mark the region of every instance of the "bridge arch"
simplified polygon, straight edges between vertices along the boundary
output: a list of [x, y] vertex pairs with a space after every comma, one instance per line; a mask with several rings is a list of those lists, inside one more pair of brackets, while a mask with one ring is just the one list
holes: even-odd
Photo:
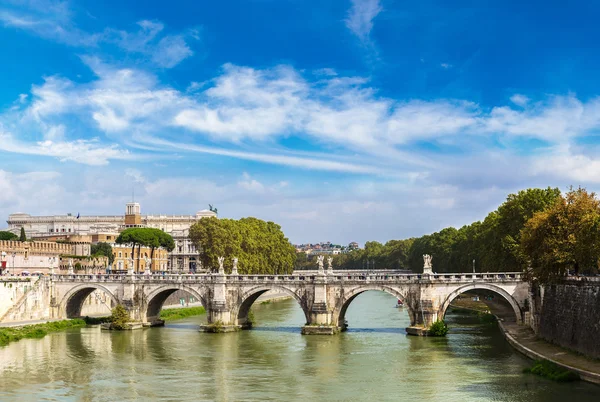
[[242, 328], [249, 328], [253, 325], [248, 320], [248, 315], [251, 307], [260, 296], [268, 291], [276, 290], [289, 295], [297, 301], [303, 311], [307, 323], [309, 322], [310, 318], [306, 301], [295, 292], [293, 290], [283, 286], [278, 285], [276, 286], [258, 286], [245, 291], [240, 298], [239, 308], [237, 310], [237, 324], [242, 326]]
[[145, 314], [143, 311], [142, 316], [147, 322], [151, 322], [159, 318], [161, 310], [165, 302], [170, 295], [179, 290], [189, 293], [199, 301], [206, 310], [207, 308], [206, 299], [203, 294], [202, 294], [195, 289], [190, 287], [179, 285], [164, 285], [152, 290], [145, 298], [146, 302]]
[[346, 323], [345, 316], [348, 308], [352, 301], [361, 294], [367, 291], [381, 291], [392, 295], [403, 302], [409, 315], [411, 325], [414, 325], [415, 321], [414, 311], [407, 302], [407, 298], [399, 291], [391, 287], [376, 285], [363, 285], [365, 286], [360, 286], [353, 289], [349, 292], [344, 294], [340, 301], [336, 306], [333, 312], [333, 318], [339, 327], [346, 328]]
[[522, 323], [522, 311], [518, 303], [514, 297], [501, 287], [492, 284], [482, 283], [471, 283], [460, 287], [451, 293], [450, 293], [441, 306], [437, 316], [441, 319], [444, 319], [447, 310], [453, 300], [461, 294], [470, 290], [487, 290], [499, 295], [508, 302], [514, 311], [517, 323]]
[[111, 300], [111, 304], [110, 308], [116, 306], [119, 302], [115, 295], [107, 288], [102, 285], [90, 283], [91, 284], [84, 284], [78, 285], [70, 289], [61, 300], [60, 307], [61, 315], [67, 318], [76, 318], [80, 317], [83, 304], [87, 297], [94, 291], [99, 290], [103, 292], [109, 296]]

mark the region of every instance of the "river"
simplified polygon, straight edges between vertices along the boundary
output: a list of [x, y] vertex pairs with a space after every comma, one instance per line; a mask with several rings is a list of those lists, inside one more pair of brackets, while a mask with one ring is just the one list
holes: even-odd
[[369, 291], [359, 296], [348, 309], [349, 331], [336, 336], [301, 336], [300, 329], [305, 317], [294, 299], [252, 307], [258, 324], [254, 330], [228, 334], [206, 334], [198, 332], [198, 324], [204, 320], [202, 316], [169, 323], [166, 327], [127, 332], [101, 332], [96, 326], [51, 334], [40, 340], [21, 340], [0, 349], [0, 401], [125, 401], [142, 400], [187, 401], [297, 400], [320, 401], [498, 401], [600, 401], [600, 387], [583, 382], [560, 384], [521, 372], [532, 363], [508, 346], [495, 325], [482, 325], [472, 316], [448, 314], [451, 333], [445, 338], [406, 337], [404, 329], [408, 324], [407, 312], [393, 307], [397, 301], [387, 294]]

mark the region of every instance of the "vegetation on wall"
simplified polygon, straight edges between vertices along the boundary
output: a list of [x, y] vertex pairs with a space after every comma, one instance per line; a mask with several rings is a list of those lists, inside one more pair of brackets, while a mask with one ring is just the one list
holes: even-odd
[[108, 258], [108, 264], [111, 265], [114, 261], [114, 256], [111, 245], [103, 242], [99, 242], [99, 243], [91, 245], [91, 256], [95, 258], [100, 256], [104, 256]]
[[27, 240], [24, 228], [22, 227], [21, 227], [19, 239], [19, 241], [23, 242], [27, 241]]
[[199, 253], [203, 267], [215, 269], [218, 267], [218, 257], [225, 256], [224, 269], [229, 273], [232, 268], [232, 257], [239, 258], [238, 271], [243, 274], [277, 274], [292, 273], [296, 256], [295, 250], [283, 233], [280, 226], [272, 222], [268, 222], [255, 218], [243, 218], [239, 220], [227, 219], [218, 219], [213, 217], [203, 219], [191, 226], [189, 236]]

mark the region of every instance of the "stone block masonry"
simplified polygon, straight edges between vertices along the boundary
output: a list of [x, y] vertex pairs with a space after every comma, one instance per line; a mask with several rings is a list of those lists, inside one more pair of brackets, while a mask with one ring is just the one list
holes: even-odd
[[600, 358], [600, 281], [570, 281], [564, 283], [545, 286], [543, 290], [543, 302], [541, 308], [540, 324], [538, 334], [542, 338], [550, 342], [594, 358]]

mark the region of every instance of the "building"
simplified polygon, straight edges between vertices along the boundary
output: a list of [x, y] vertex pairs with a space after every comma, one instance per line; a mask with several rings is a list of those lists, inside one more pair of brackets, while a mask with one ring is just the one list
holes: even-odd
[[125, 214], [120, 216], [90, 216], [76, 215], [32, 216], [25, 213], [17, 213], [9, 215], [8, 222], [8, 230], [18, 235], [22, 226], [28, 238], [53, 238], [63, 235], [92, 236], [92, 243], [103, 240], [112, 244], [122, 230], [132, 227], [144, 227], [161, 229], [173, 237], [175, 244], [175, 249], [168, 255], [167, 270], [185, 272], [201, 270], [198, 252], [188, 237], [190, 227], [201, 219], [207, 217], [217, 217], [216, 213], [208, 210], [202, 210], [193, 215], [142, 215], [139, 202], [126, 203]]
[[38, 272], [45, 273], [49, 273], [51, 267], [59, 268], [61, 255], [70, 255], [74, 253], [74, 247], [70, 244], [64, 244], [53, 242], [31, 242], [9, 241], [0, 241], [0, 265], [3, 274], [11, 274], [20, 275], [23, 271], [27, 271], [32, 274]]
[[144, 272], [149, 262], [151, 272], [158, 272], [167, 271], [169, 266], [169, 253], [165, 250], [161, 248], [155, 248], [153, 257], [151, 259], [152, 251], [149, 247], [135, 247], [135, 250], [132, 254], [132, 246], [125, 245], [113, 244], [113, 254], [115, 258], [112, 267], [113, 271], [127, 271], [133, 264], [134, 272], [140, 273]]
[[348, 249], [357, 249], [359, 248], [359, 244], [356, 242], [350, 242], [348, 246]]

